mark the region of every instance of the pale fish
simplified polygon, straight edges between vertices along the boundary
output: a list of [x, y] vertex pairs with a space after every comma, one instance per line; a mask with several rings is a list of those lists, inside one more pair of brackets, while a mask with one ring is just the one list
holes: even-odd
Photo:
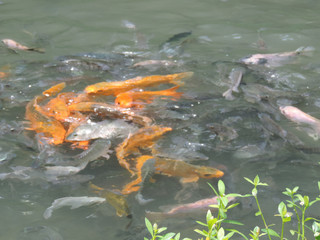
[[97, 197], [79, 196], [81, 197], [66, 197], [55, 199], [51, 206], [46, 209], [43, 215], [44, 218], [47, 219], [51, 217], [53, 211], [62, 207], [69, 206], [70, 206], [71, 209], [75, 209], [80, 207], [85, 206], [96, 204], [99, 204], [105, 202], [106, 200], [105, 198]]
[[282, 65], [290, 60], [294, 57], [298, 55], [308, 55], [314, 51], [314, 48], [309, 46], [310, 47], [301, 47], [294, 51], [278, 53], [262, 54], [254, 54], [241, 59], [240, 61], [246, 64], [251, 65], [262, 65], [268, 67], [277, 67]]
[[311, 132], [306, 129], [305, 130], [307, 131], [308, 135], [312, 137], [316, 140], [319, 138], [320, 134], [320, 119], [318, 119], [312, 116], [293, 106], [282, 106], [279, 108], [281, 113], [288, 119], [299, 124], [303, 124], [307, 125], [311, 127], [313, 131]]
[[128, 123], [121, 119], [115, 120], [106, 120], [99, 122], [95, 122], [89, 121], [81, 125], [74, 129], [74, 131], [65, 138], [70, 141], [84, 141], [98, 138], [102, 138], [109, 139], [117, 137], [127, 137], [130, 133], [135, 131], [138, 129], [133, 125]]
[[43, 49], [33, 48], [28, 47], [21, 44], [11, 39], [2, 39], [2, 41], [9, 49], [18, 50], [29, 51], [33, 51], [41, 53], [44, 53], [44, 50]]
[[[146, 211], [146, 216], [148, 219], [159, 220], [172, 217], [174, 218], [183, 216], [184, 217], [188, 214], [194, 214], [200, 211], [201, 210], [206, 210], [210, 209], [210, 205], [217, 205], [218, 203], [218, 198], [219, 197], [215, 196], [213, 197], [199, 200], [195, 202], [184, 204], [177, 205], [172, 207], [168, 206], [160, 207], [163, 209], [169, 209], [163, 212], [156, 212]], [[235, 197], [229, 197], [227, 202], [231, 202], [235, 201]]]
[[243, 75], [245, 71], [245, 69], [240, 67], [236, 67], [238, 68], [233, 68], [229, 75], [229, 78], [231, 82], [230, 88], [222, 94], [227, 100], [233, 100], [234, 98], [234, 96], [232, 94], [232, 92], [239, 92], [238, 88], [242, 79]]

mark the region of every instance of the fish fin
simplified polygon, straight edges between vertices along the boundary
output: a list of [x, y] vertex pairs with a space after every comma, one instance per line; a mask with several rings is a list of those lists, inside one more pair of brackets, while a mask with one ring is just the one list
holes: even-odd
[[185, 178], [181, 178], [180, 181], [182, 184], [187, 183], [193, 182], [197, 182], [199, 180], [199, 176], [192, 176]]
[[45, 53], [45, 50], [41, 48], [29, 48], [28, 51], [32, 51], [40, 53]]
[[297, 55], [312, 56], [314, 51], [315, 51], [315, 48], [311, 46], [303, 47], [304, 46], [300, 47], [297, 49], [295, 51]]
[[222, 94], [223, 98], [224, 97], [228, 100], [234, 100], [235, 98], [232, 94], [232, 89], [231, 88], [229, 89]]

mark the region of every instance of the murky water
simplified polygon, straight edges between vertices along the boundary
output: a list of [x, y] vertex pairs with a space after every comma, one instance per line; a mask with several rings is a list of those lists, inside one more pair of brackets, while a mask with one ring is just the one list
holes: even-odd
[[[177, 101], [160, 100], [147, 107], [143, 113], [162, 125], [172, 127], [173, 131], [167, 134], [156, 143], [158, 151], [196, 164], [216, 167], [226, 172], [223, 178], [229, 192], [248, 193], [252, 188], [242, 177], [254, 178], [258, 173], [262, 182], [268, 182], [269, 188], [262, 187], [259, 197], [267, 216], [271, 218], [277, 211], [277, 205], [284, 197], [281, 192], [287, 187], [300, 186], [304, 193], [314, 197], [318, 195], [316, 184], [319, 178], [319, 141], [309, 137], [304, 128], [297, 129], [298, 125], [285, 118], [279, 111], [279, 106], [293, 105], [315, 117], [320, 118], [319, 76], [320, 70], [319, 18], [320, 2], [311, 0], [255, 1], [218, 0], [210, 1], [98, 1], [21, 1], [2, 1], [0, 8], [1, 39], [10, 38], [29, 46], [44, 48], [46, 53], [9, 51], [4, 45], [0, 49], [0, 71], [9, 74], [0, 79], [0, 173], [12, 172], [18, 166], [35, 168], [47, 161], [40, 152], [33, 135], [24, 130], [25, 106], [32, 98], [55, 84], [64, 81], [68, 84], [65, 91], [81, 92], [86, 85], [107, 80], [122, 80], [141, 75], [167, 74], [192, 70], [194, 74], [179, 91], [185, 92], [183, 97]], [[206, 182], [216, 185], [217, 179], [206, 180], [200, 179], [196, 185], [181, 186], [179, 178], [156, 175], [154, 183], [145, 182], [142, 193], [145, 198], [155, 200], [141, 206], [132, 193], [127, 199], [133, 218], [117, 217], [115, 210], [107, 204], [93, 205], [72, 210], [68, 207], [54, 211], [52, 217], [45, 220], [42, 213], [58, 198], [72, 196], [97, 196], [88, 187], [89, 180], [99, 186], [110, 189], [120, 189], [131, 180], [129, 173], [119, 165], [113, 151], [109, 160], [94, 162], [78, 174], [59, 183], [38, 179], [5, 179], [0, 181], [0, 239], [141, 239], [147, 234], [144, 225], [145, 210], [160, 211], [160, 206], [196, 201], [213, 195]], [[238, 63], [240, 59], [251, 54], [293, 51], [302, 46], [312, 46], [314, 50], [291, 59], [277, 67], [248, 66]], [[181, 231], [183, 236], [195, 238], [195, 220], [204, 219], [205, 212], [197, 216], [164, 220], [159, 224], [169, 226], [171, 231]], [[257, 223], [254, 205], [247, 203], [230, 215], [248, 224], [243, 231], [247, 234]], [[239, 67], [245, 70], [238, 92], [234, 92], [232, 101], [221, 96], [230, 86], [229, 73]], [[173, 65], [165, 66], [161, 65], [140, 67], [132, 67], [136, 63], [151, 59], [174, 61]], [[223, 125], [237, 136], [219, 135], [211, 126]], [[79, 154], [62, 145], [52, 149], [57, 154]], [[281, 135], [273, 123], [287, 131], [286, 137]], [[113, 150], [122, 139], [116, 139], [112, 143]], [[296, 136], [303, 142], [303, 149], [297, 143]], [[317, 217], [319, 212], [313, 211], [311, 216]], [[72, 64], [69, 59], [77, 59]], [[318, 152], [310, 153], [311, 148]], [[269, 223], [278, 221], [272, 218]]]

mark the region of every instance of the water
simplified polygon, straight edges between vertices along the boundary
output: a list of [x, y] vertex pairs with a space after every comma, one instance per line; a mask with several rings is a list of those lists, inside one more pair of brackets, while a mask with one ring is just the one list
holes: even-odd
[[[318, 77], [320, 71], [319, 40], [320, 34], [318, 29], [320, 2], [311, 0], [302, 2], [297, 0], [271, 1], [238, 1], [234, 0], [194, 1], [89, 1], [14, 1], [3, 1], [0, 7], [1, 38], [11, 38], [26, 45], [45, 48], [45, 54], [29, 52], [12, 52], [1, 46], [0, 71], [9, 72], [9, 76], [0, 80], [0, 156], [1, 172], [9, 172], [13, 166], [32, 166], [39, 163], [39, 151], [33, 137], [22, 130], [26, 104], [35, 96], [58, 82], [66, 81], [68, 85], [66, 91], [81, 91], [86, 85], [105, 80], [122, 80], [139, 75], [166, 74], [185, 71], [194, 71], [194, 75], [181, 89], [187, 96], [177, 101], [162, 100], [147, 108], [146, 115], [154, 118], [156, 123], [172, 127], [173, 131], [157, 142], [159, 151], [175, 154], [187, 160], [198, 159], [193, 163], [221, 168], [225, 173], [223, 179], [229, 191], [244, 193], [251, 192], [251, 187], [242, 177], [254, 178], [258, 173], [261, 181], [269, 183], [270, 187], [260, 189], [259, 196], [267, 217], [271, 217], [277, 212], [277, 205], [284, 197], [281, 192], [287, 187], [300, 186], [304, 193], [313, 197], [317, 196], [316, 184], [319, 178], [318, 154], [311, 154], [295, 148], [285, 139], [263, 128], [264, 124], [259, 119], [259, 113], [265, 113], [279, 125], [300, 138], [309, 146], [316, 147], [320, 144], [296, 129], [296, 125], [282, 116], [276, 107], [284, 104], [296, 106], [314, 116], [320, 118], [320, 105]], [[57, 210], [50, 219], [44, 221], [42, 213], [57, 198], [69, 196], [95, 196], [87, 187], [88, 178], [68, 180], [66, 184], [53, 184], [42, 180], [24, 181], [13, 179], [1, 181], [0, 200], [0, 239], [142, 239], [146, 234], [144, 226], [145, 210], [159, 211], [159, 206], [195, 201], [213, 195], [206, 182], [216, 185], [217, 180], [198, 180], [198, 186], [189, 188], [177, 199], [176, 195], [182, 188], [177, 178], [156, 175], [156, 183], [146, 183], [142, 192], [145, 198], [152, 198], [156, 200], [142, 207], [131, 194], [127, 199], [134, 219], [120, 218], [110, 206], [104, 205], [85, 207], [72, 210], [65, 208]], [[311, 56], [299, 56], [292, 62], [276, 68], [247, 68], [239, 92], [234, 94], [236, 100], [228, 101], [221, 94], [229, 88], [228, 75], [240, 59], [250, 54], [292, 51], [302, 46], [312, 46], [316, 49]], [[92, 164], [79, 175], [92, 175], [94, 184], [107, 188], [120, 188], [131, 180], [127, 171], [119, 166], [114, 155], [100, 167]], [[70, 55], [92, 53], [96, 59], [107, 61], [108, 71], [82, 66], [76, 66], [58, 61]], [[245, 93], [246, 88], [256, 83], [281, 91], [282, 95], [266, 100], [250, 99]], [[165, 220], [162, 224], [172, 231], [181, 231], [183, 236], [196, 237], [194, 219]], [[254, 205], [244, 204], [232, 216], [246, 223], [245, 234], [257, 224]], [[218, 123], [234, 128], [239, 136], [228, 142], [221, 139], [213, 133], [207, 124]], [[147, 59], [175, 60], [180, 64], [170, 67], [131, 68], [132, 64]], [[192, 32], [192, 34], [175, 42], [171, 42], [165, 51], [160, 51], [164, 43], [173, 36], [185, 32]], [[67, 148], [62, 146], [53, 149], [60, 154], [69, 153]], [[134, 23], [137, 29], [131, 29], [128, 23]], [[316, 217], [320, 214], [313, 210], [311, 216]], [[195, 219], [204, 219], [204, 212]], [[113, 148], [121, 141], [115, 140]], [[278, 221], [273, 218], [269, 223]], [[266, 46], [261, 45], [262, 38]]]

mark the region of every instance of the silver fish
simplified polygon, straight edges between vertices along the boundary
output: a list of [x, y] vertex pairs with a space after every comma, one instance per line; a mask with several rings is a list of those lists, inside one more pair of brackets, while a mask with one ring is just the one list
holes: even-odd
[[239, 92], [238, 88], [242, 79], [242, 77], [245, 71], [245, 69], [240, 67], [236, 67], [238, 68], [233, 68], [229, 75], [229, 79], [231, 80], [231, 85], [229, 89], [222, 94], [227, 100], [233, 100], [234, 98], [234, 96], [232, 94], [232, 92]]
[[71, 133], [66, 137], [67, 140], [74, 141], [84, 141], [98, 138], [102, 138], [109, 139], [117, 137], [127, 137], [131, 131], [132, 132], [133, 132], [137, 130], [137, 128], [121, 119], [116, 119], [118, 120], [109, 121], [111, 120], [106, 120], [99, 122], [88, 122], [79, 126]]
[[246, 64], [251, 65], [262, 65], [268, 67], [278, 67], [289, 61], [294, 57], [298, 55], [310, 55], [310, 53], [314, 51], [314, 48], [309, 46], [310, 47], [301, 47], [294, 51], [278, 53], [262, 54], [256, 54], [250, 55], [244, 58], [240, 59], [240, 61]]
[[107, 200], [104, 198], [98, 197], [93, 197], [83, 196], [79, 197], [66, 197], [55, 199], [51, 206], [46, 209], [43, 215], [44, 218], [47, 219], [51, 217], [52, 215], [53, 210], [59, 209], [59, 208], [67, 206], [70, 206], [71, 209], [75, 209], [84, 206], [86, 206], [94, 204], [99, 204], [104, 202]]

